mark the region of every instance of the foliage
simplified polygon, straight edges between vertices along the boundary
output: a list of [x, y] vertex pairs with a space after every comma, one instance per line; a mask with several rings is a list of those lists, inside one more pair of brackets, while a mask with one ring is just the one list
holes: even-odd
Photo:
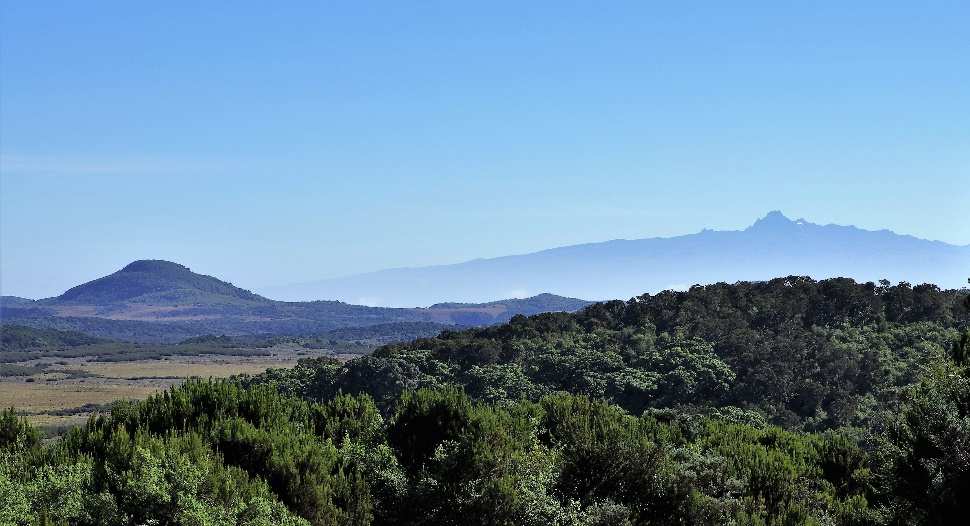
[[374, 354], [344, 363], [329, 359], [304, 360], [296, 368], [226, 381], [190, 381], [140, 403], [119, 403], [57, 441], [46, 443], [10, 410], [0, 414], [0, 524], [134, 524], [491, 525], [852, 525], [951, 524], [966, 516], [970, 481], [970, 381], [964, 353], [968, 320], [963, 293], [926, 286], [857, 284], [848, 280], [790, 278], [764, 283], [724, 284], [594, 305], [579, 313], [516, 317], [504, 326], [441, 333], [435, 337], [384, 347]]
[[69, 331], [60, 331], [48, 329], [40, 329], [19, 325], [4, 323], [0, 325], [0, 350], [7, 351], [19, 351], [31, 349], [38, 349], [51, 350], [59, 348], [88, 345], [105, 341], [82, 333]]
[[[704, 417], [633, 416], [616, 406], [586, 397], [562, 394], [501, 405], [477, 403], [458, 389], [408, 391], [395, 402], [392, 416], [385, 422], [368, 396], [340, 395], [321, 404], [284, 396], [267, 387], [245, 388], [233, 383], [192, 381], [143, 402], [121, 404], [58, 441], [44, 445], [32, 439], [5, 440], [0, 459], [0, 512], [12, 524], [37, 524], [47, 521], [80, 524], [422, 524], [721, 524], [730, 522], [755, 524], [866, 523], [878, 516], [869, 499], [882, 497], [873, 487], [870, 458], [852, 437], [841, 434], [807, 434]], [[36, 436], [8, 411], [2, 422], [9, 436]]]
[[[970, 314], [962, 304], [966, 292], [941, 290], [929, 285], [855, 283], [847, 279], [815, 280], [793, 276], [762, 283], [719, 284], [593, 305], [577, 313], [551, 313], [530, 317], [516, 316], [506, 325], [444, 332], [437, 336], [381, 347], [373, 355], [340, 365], [308, 361], [288, 372], [275, 372], [249, 380], [252, 384], [270, 381], [306, 398], [331, 396], [334, 392], [370, 393], [385, 412], [403, 390], [458, 384], [477, 399], [500, 403], [537, 399], [551, 392], [562, 391], [608, 400], [636, 414], [653, 408], [736, 407], [756, 410], [778, 425], [809, 430], [871, 425], [898, 401], [898, 394], [931, 365], [967, 348], [958, 336], [970, 320]], [[318, 382], [306, 385], [302, 379], [316, 377]], [[326, 369], [325, 381], [317, 369]]]
[[943, 524], [958, 523], [970, 514], [970, 504], [965, 497], [970, 494], [970, 371], [964, 367], [942, 365], [935, 368], [910, 390], [900, 416], [890, 428], [883, 445], [885, 467], [884, 476], [886, 499], [891, 502], [892, 511], [910, 523]]

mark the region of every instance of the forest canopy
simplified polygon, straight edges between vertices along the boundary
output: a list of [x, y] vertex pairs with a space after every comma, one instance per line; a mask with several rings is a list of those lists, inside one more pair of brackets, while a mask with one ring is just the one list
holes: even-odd
[[120, 404], [57, 440], [47, 442], [9, 410], [0, 416], [0, 523], [21, 524], [506, 524], [510, 525], [797, 524], [949, 524], [970, 511], [970, 332], [966, 291], [944, 291], [930, 285], [879, 284], [791, 277], [760, 283], [720, 284], [593, 305], [579, 312], [516, 317], [504, 325], [459, 331], [382, 347], [373, 354], [343, 363], [328, 359], [306, 360], [294, 368], [224, 381], [192, 381], [141, 402]]

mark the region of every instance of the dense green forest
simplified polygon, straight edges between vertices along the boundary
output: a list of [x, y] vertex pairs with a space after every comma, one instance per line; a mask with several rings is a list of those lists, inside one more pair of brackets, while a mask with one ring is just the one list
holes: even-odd
[[59, 439], [45, 442], [10, 411], [0, 417], [0, 524], [360, 524], [605, 525], [700, 524], [774, 525], [817, 524], [955, 524], [970, 512], [970, 308], [966, 291], [943, 291], [931, 285], [879, 284], [791, 277], [760, 283], [719, 284], [593, 305], [580, 312], [519, 316], [502, 326], [445, 332], [435, 337], [384, 346], [371, 355], [346, 362], [307, 359], [295, 368], [219, 382], [194, 381], [140, 403], [121, 403]]
[[368, 357], [342, 364], [332, 361], [308, 361], [294, 369], [274, 371], [250, 381], [275, 383], [290, 394], [321, 400], [338, 392], [371, 394], [384, 410], [406, 389], [460, 385], [474, 398], [499, 404], [561, 391], [582, 394], [617, 404], [633, 414], [664, 408], [701, 412], [728, 406], [753, 411], [771, 423], [792, 429], [821, 430], [844, 426], [865, 427], [879, 418], [880, 411], [894, 411], [902, 388], [915, 383], [922, 372], [943, 360], [970, 322], [965, 291], [943, 291], [932, 285], [859, 284], [849, 279], [814, 280], [791, 276], [766, 282], [697, 286], [685, 292], [668, 292], [597, 304], [576, 313], [554, 313], [514, 318], [506, 325], [442, 332], [439, 336], [384, 346]]

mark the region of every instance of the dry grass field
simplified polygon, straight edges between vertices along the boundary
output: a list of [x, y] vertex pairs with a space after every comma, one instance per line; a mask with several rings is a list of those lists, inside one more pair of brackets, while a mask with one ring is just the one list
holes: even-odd
[[181, 377], [223, 378], [238, 374], [257, 374], [269, 368], [290, 367], [296, 364], [296, 360], [280, 360], [264, 359], [236, 360], [226, 358], [215, 360], [160, 360], [125, 362], [93, 362], [85, 364], [79, 369], [109, 378], [126, 379]]
[[42, 382], [6, 381], [0, 382], [0, 398], [6, 406], [12, 406], [19, 411], [31, 416], [44, 413], [79, 408], [88, 404], [106, 404], [119, 399], [138, 399], [145, 398], [168, 385], [134, 384], [108, 380], [101, 382]]
[[[147, 360], [108, 362], [80, 359], [49, 366], [44, 372], [25, 376], [0, 376], [0, 407], [11, 407], [48, 433], [54, 433], [82, 423], [93, 414], [118, 400], [134, 400], [143, 399], [191, 377], [210, 378], [224, 378], [239, 374], [257, 374], [269, 368], [292, 367], [299, 357], [306, 357], [307, 351], [301, 351], [299, 355], [283, 350], [270, 356], [178, 356]], [[319, 351], [311, 355], [327, 355], [327, 351]]]

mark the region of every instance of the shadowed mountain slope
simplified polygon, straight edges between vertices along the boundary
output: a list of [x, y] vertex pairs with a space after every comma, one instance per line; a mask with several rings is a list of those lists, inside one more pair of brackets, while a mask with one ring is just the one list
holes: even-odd
[[211, 276], [194, 273], [188, 267], [172, 262], [160, 260], [139, 260], [110, 275], [73, 287], [57, 298], [57, 302], [66, 302], [95, 305], [102, 305], [118, 303], [132, 303], [162, 305], [173, 304], [208, 304], [265, 303], [269, 300]]

